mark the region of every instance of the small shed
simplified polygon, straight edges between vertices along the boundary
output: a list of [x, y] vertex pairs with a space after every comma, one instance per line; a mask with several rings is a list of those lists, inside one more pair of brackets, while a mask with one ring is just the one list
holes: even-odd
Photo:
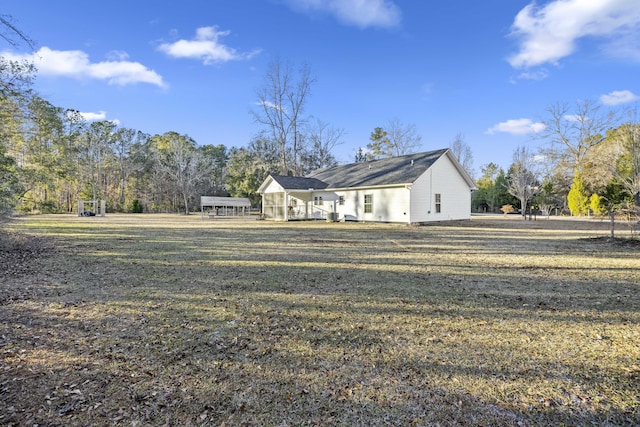
[[218, 197], [216, 196], [201, 196], [201, 206], [202, 218], [206, 213], [209, 217], [218, 216], [243, 216], [250, 213], [251, 203], [248, 198]]

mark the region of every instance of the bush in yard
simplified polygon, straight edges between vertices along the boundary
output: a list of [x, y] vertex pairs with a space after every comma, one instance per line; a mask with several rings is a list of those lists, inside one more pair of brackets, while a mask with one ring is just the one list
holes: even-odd
[[131, 213], [142, 213], [143, 211], [143, 206], [141, 202], [137, 199], [133, 199], [130, 205], [130, 207], [129, 209]]
[[572, 216], [580, 216], [588, 213], [589, 203], [589, 198], [586, 192], [581, 174], [576, 173], [570, 190], [567, 196], [568, 207], [571, 212]]
[[503, 205], [500, 209], [505, 215], [508, 214], [515, 212], [515, 210], [513, 206], [509, 204], [505, 205]]
[[590, 204], [589, 206], [593, 215], [598, 216], [602, 216], [604, 213], [604, 211], [601, 197], [594, 193], [590, 198]]
[[39, 203], [39, 208], [41, 213], [50, 214], [59, 212], [59, 210], [58, 206], [56, 202], [51, 200], [46, 200]]

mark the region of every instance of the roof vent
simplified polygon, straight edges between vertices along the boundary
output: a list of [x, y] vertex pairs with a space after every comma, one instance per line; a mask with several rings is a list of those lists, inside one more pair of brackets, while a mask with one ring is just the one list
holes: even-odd
[[414, 164], [414, 160], [412, 158], [411, 162], [411, 166], [415, 165]]

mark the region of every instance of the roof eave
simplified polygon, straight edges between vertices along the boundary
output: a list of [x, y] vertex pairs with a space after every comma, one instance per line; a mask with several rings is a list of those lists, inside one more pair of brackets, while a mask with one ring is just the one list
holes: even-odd
[[343, 191], [364, 190], [372, 189], [389, 188], [399, 188], [414, 184], [412, 183], [396, 183], [394, 184], [368, 185], [363, 186], [341, 187], [329, 187], [324, 190], [327, 191]]
[[268, 176], [258, 188], [256, 191], [259, 194], [263, 194], [265, 189], [272, 183], [270, 182], [274, 182], [275, 180], [271, 174], [268, 175]]

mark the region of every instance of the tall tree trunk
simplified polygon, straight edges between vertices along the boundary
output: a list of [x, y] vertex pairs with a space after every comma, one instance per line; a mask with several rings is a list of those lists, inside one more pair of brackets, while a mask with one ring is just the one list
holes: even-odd
[[121, 207], [124, 211], [125, 197], [125, 192], [126, 178], [126, 174], [124, 173], [123, 172], [122, 177], [120, 189], [120, 201]]
[[615, 213], [612, 209], [609, 213], [610, 221], [610, 236], [612, 240], [614, 237], [615, 216]]

